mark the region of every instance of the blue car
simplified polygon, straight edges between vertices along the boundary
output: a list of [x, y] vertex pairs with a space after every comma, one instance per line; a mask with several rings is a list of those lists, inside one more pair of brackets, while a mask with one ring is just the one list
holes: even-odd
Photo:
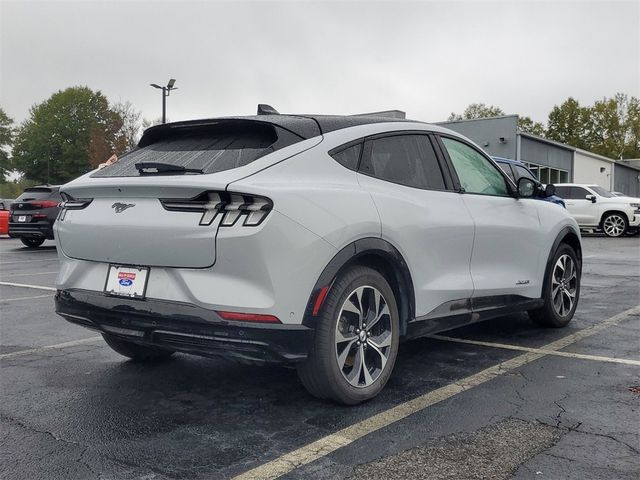
[[[538, 178], [537, 178], [525, 164], [519, 161], [500, 157], [493, 156], [492, 158], [515, 183], [522, 177], [526, 177], [539, 182]], [[539, 199], [560, 205], [564, 208], [566, 208], [564, 200], [560, 197], [556, 195], [552, 195], [552, 196]]]

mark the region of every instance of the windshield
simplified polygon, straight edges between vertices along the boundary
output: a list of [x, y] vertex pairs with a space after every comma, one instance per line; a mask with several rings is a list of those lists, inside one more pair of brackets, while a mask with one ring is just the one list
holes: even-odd
[[27, 188], [16, 200], [16, 202], [23, 201], [38, 200], [47, 199], [52, 194], [52, 190], [48, 188]]
[[603, 188], [599, 186], [589, 186], [590, 190], [591, 189], [599, 195], [606, 198], [612, 198], [616, 196], [612, 194], [612, 193]]

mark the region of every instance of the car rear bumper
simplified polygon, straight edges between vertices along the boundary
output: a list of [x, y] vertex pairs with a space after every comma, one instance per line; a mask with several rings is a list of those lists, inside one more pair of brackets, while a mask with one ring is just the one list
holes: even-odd
[[277, 362], [298, 362], [306, 359], [308, 347], [312, 339], [313, 330], [303, 325], [267, 324], [226, 321], [215, 312], [192, 304], [152, 299], [139, 300], [110, 296], [100, 292], [76, 289], [59, 290], [55, 296], [56, 312], [70, 322], [142, 345], [154, 345], [181, 352], [204, 356], [221, 356], [252, 363]]
[[50, 239], [54, 239], [52, 224], [48, 222], [27, 223], [9, 222], [9, 236], [13, 238], [32, 238], [37, 239], [41, 238]]

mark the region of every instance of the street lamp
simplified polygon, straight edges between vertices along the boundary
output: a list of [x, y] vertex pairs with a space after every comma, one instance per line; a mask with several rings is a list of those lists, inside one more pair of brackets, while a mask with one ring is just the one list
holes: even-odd
[[149, 84], [153, 87], [162, 90], [162, 124], [166, 123], [166, 99], [170, 94], [171, 91], [177, 89], [174, 85], [176, 80], [171, 78], [166, 86], [160, 86], [156, 84]]

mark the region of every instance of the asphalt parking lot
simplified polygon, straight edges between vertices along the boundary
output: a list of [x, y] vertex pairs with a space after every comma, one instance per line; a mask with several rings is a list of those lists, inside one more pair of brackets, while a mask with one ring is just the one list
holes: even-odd
[[130, 362], [111, 351], [95, 333], [67, 323], [52, 311], [57, 262], [55, 247], [51, 241], [35, 251], [24, 248], [19, 241], [0, 238], [0, 479], [178, 479], [267, 478], [442, 479], [482, 478], [549, 479], [638, 479], [640, 470], [640, 238], [613, 239], [591, 236], [584, 238], [584, 266], [580, 304], [573, 322], [564, 330], [537, 329], [523, 313], [403, 344], [390, 382], [378, 399], [351, 409], [316, 400], [306, 393], [292, 369], [277, 367], [249, 367], [222, 360], [177, 355], [162, 364], [142, 365]]

